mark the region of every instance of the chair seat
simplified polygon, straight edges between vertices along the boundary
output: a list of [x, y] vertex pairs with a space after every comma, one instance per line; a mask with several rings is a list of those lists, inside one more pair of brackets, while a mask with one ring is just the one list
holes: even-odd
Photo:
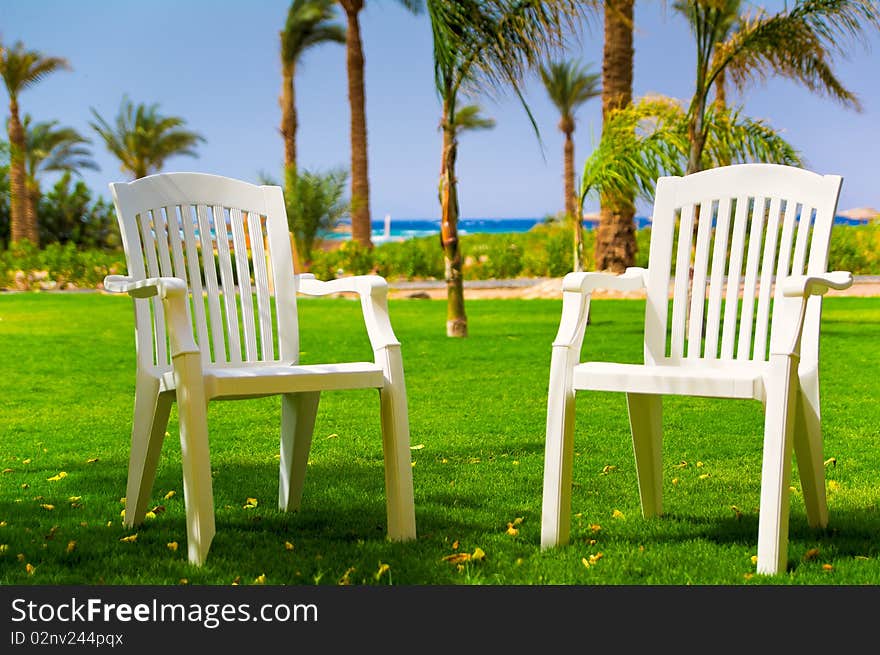
[[685, 395], [763, 400], [765, 396], [764, 379], [767, 368], [766, 362], [718, 362], [718, 367], [706, 368], [704, 359], [700, 367], [689, 367], [685, 363], [678, 365], [651, 365], [598, 362], [587, 362], [575, 366], [573, 372], [573, 387], [577, 390], [610, 391], [651, 394]]
[[[204, 370], [205, 387], [208, 398], [245, 398], [287, 393], [369, 388], [381, 388], [386, 385], [381, 367], [371, 362], [342, 363], [303, 365], [266, 364], [236, 367], [224, 366], [211, 366]], [[161, 391], [172, 391], [175, 387], [172, 371], [162, 375]]]

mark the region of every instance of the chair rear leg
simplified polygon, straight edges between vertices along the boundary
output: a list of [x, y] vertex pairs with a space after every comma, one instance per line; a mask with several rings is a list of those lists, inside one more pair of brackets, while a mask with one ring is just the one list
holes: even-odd
[[817, 375], [808, 375], [801, 378], [801, 388], [798, 397], [794, 436], [794, 446], [808, 522], [812, 528], [825, 528], [828, 523], [828, 514], [823, 457], [819, 394], [819, 383]]
[[634, 454], [637, 470], [642, 512], [645, 518], [661, 515], [662, 511], [662, 397], [657, 395], [626, 393]]
[[279, 509], [283, 511], [297, 510], [300, 508], [309, 454], [320, 396], [320, 392], [282, 394], [280, 453], [279, 494]]
[[395, 345], [382, 349], [384, 353], [376, 352], [377, 358], [385, 373], [385, 386], [379, 390], [382, 433], [385, 468], [385, 478], [388, 536], [391, 540], [406, 541], [416, 538], [416, 529], [407, 399], [400, 347]]
[[207, 402], [201, 370], [200, 353], [182, 353], [174, 357], [174, 370], [176, 383], [182, 457], [183, 480], [187, 519], [188, 553], [189, 561], [195, 565], [204, 564], [215, 532], [215, 522], [207, 422]]
[[569, 540], [572, 484], [573, 450], [575, 415], [575, 393], [572, 387], [569, 355], [554, 348], [551, 360], [551, 368], [546, 426], [544, 471], [542, 505], [541, 546], [547, 548], [567, 544]]
[[130, 458], [129, 462], [124, 523], [127, 527], [138, 525], [144, 520], [156, 474], [160, 453], [166, 430], [173, 396], [170, 392], [159, 394], [159, 379], [139, 372], [136, 385], [134, 414], [132, 428]]
[[794, 356], [782, 355], [770, 355], [770, 373], [766, 381], [765, 423], [759, 518], [757, 573], [772, 575], [785, 570], [787, 565], [790, 481], [795, 413], [797, 402], [797, 361]]

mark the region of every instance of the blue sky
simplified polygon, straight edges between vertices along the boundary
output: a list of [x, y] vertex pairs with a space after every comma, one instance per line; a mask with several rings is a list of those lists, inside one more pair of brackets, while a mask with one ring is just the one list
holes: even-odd
[[[55, 73], [19, 96], [20, 108], [38, 120], [58, 120], [92, 138], [90, 106], [111, 121], [125, 93], [135, 102], [158, 103], [160, 112], [185, 117], [189, 127], [206, 136], [197, 158], [179, 157], [168, 160], [164, 170], [196, 170], [256, 181], [261, 172], [279, 178], [284, 148], [278, 131], [280, 74], [278, 34], [290, 4], [285, 0], [115, 0], [0, 0], [0, 38], [6, 44], [21, 39], [27, 47], [68, 59], [73, 70]], [[388, 213], [399, 218], [431, 218], [439, 215], [436, 191], [440, 157], [439, 106], [434, 87], [428, 17], [411, 15], [392, 0], [370, 0], [362, 14], [362, 35], [365, 47], [368, 136], [372, 215], [375, 221]], [[845, 176], [839, 209], [880, 204], [880, 36], [872, 33], [867, 48], [857, 45], [835, 67], [841, 79], [862, 98], [862, 114], [775, 77], [730, 101], [744, 104], [748, 115], [769, 121], [800, 150], [811, 170]], [[557, 128], [558, 117], [536, 76], [525, 86], [525, 95], [541, 131], [540, 145], [520, 104], [513, 97], [476, 99], [497, 122], [496, 129], [464, 135], [460, 144], [458, 170], [461, 213], [465, 217], [542, 217], [562, 208], [562, 137]], [[305, 55], [296, 78], [299, 119], [298, 146], [300, 167], [320, 170], [349, 165], [348, 110], [344, 47], [324, 44]], [[657, 0], [640, 0], [636, 3], [635, 94], [659, 93], [684, 99], [692, 93], [694, 56], [692, 39], [682, 19]], [[601, 106], [597, 98], [580, 108], [576, 134], [576, 170], [580, 168], [600, 134]], [[94, 193], [108, 197], [107, 183], [125, 179], [117, 163], [96, 139], [91, 149], [102, 170], [83, 174]], [[602, 45], [600, 21], [585, 29], [568, 54], [600, 70]], [[0, 121], [9, 115], [5, 89], [0, 102]], [[756, 3], [772, 11], [780, 8], [782, 1]]]

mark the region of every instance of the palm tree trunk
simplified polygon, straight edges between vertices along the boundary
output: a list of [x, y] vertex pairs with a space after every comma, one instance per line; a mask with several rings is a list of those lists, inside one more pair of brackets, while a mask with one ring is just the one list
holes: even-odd
[[457, 144], [448, 104], [444, 102], [443, 145], [440, 181], [441, 223], [441, 244], [444, 251], [445, 265], [445, 276], [447, 288], [447, 337], [467, 337], [467, 321], [464, 305], [462, 266], [462, 259], [457, 230], [459, 214], [455, 173], [455, 163], [457, 151]]
[[572, 135], [572, 130], [565, 130], [564, 153], [564, 186], [566, 215], [573, 221], [574, 229], [574, 270], [578, 272], [586, 270], [586, 262], [583, 229], [583, 215], [576, 198], [574, 187], [574, 145]]
[[10, 204], [11, 242], [30, 241], [36, 246], [39, 242], [36, 224], [29, 221], [28, 202], [26, 185], [25, 154], [26, 149], [24, 131], [19, 118], [19, 110], [16, 97], [10, 97], [10, 117], [8, 123], [8, 133], [10, 145], [10, 168], [9, 172], [10, 190]]
[[574, 178], [574, 144], [572, 136], [572, 131], [566, 131], [564, 145], [564, 185], [565, 201], [564, 205], [566, 213], [569, 217], [575, 218], [576, 204]]
[[702, 170], [702, 158], [705, 142], [705, 134], [703, 121], [705, 109], [705, 100], [701, 100], [698, 104], [688, 122], [689, 154], [686, 174], [690, 174], [698, 172]]
[[[605, 0], [604, 17], [603, 82], [602, 88], [603, 120], [607, 120], [611, 111], [629, 105], [632, 100], [633, 58], [633, 24], [634, 0]], [[637, 250], [634, 219], [635, 212], [634, 197], [612, 197], [604, 193], [600, 198], [600, 220], [596, 235], [595, 256], [596, 269], [621, 272], [634, 263]]]
[[346, 37], [348, 89], [351, 125], [351, 211], [352, 239], [368, 248], [372, 248], [371, 233], [367, 147], [367, 135], [365, 111], [364, 62], [358, 15], [363, 6], [363, 0], [340, 0], [347, 17], [347, 32]]
[[26, 196], [25, 211], [26, 221], [28, 225], [33, 225], [37, 233], [37, 237], [39, 234], [38, 207], [40, 196], [40, 190], [38, 184], [35, 179], [26, 177], [25, 184]]
[[297, 161], [296, 152], [296, 132], [298, 127], [295, 100], [294, 78], [295, 72], [295, 62], [282, 62], [282, 87], [279, 101], [282, 113], [280, 130], [284, 141], [284, 147], [285, 157], [284, 161], [285, 169], [295, 169]]

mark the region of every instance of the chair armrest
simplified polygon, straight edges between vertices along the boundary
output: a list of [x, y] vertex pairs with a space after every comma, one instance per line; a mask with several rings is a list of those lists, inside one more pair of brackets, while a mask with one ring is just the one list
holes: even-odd
[[161, 277], [136, 280], [126, 276], [112, 275], [104, 277], [104, 290], [116, 293], [127, 293], [134, 298], [149, 298], [157, 295], [163, 302], [169, 334], [172, 357], [180, 354], [200, 352], [194, 338], [191, 320], [187, 312], [187, 300], [188, 290], [186, 282], [182, 279], [173, 277]]
[[602, 288], [621, 291], [633, 291], [646, 287], [647, 270], [639, 267], [629, 267], [620, 275], [601, 272], [580, 272], [567, 274], [563, 280], [563, 291], [576, 292], [587, 294], [598, 288]]
[[841, 290], [849, 288], [853, 283], [853, 275], [848, 271], [834, 271], [819, 275], [812, 275], [790, 276], [783, 280], [782, 292], [785, 297], [807, 297], [813, 295], [822, 295], [830, 289]]
[[317, 296], [348, 292], [355, 293], [360, 297], [365, 324], [370, 342], [374, 351], [391, 346], [400, 346], [399, 342], [396, 338], [392, 328], [387, 306], [387, 294], [388, 286], [386, 280], [380, 276], [372, 275], [350, 276], [323, 282], [308, 274], [298, 275], [298, 291], [306, 295]]
[[580, 272], [570, 273], [565, 276], [562, 283], [563, 297], [562, 314], [557, 335], [552, 345], [556, 347], [571, 349], [574, 356], [579, 356], [589, 314], [590, 295], [596, 289], [601, 288], [625, 291], [637, 290], [646, 287], [647, 272], [644, 268], [630, 267], [621, 275], [598, 272]]
[[109, 275], [104, 278], [104, 290], [115, 293], [127, 293], [133, 297], [140, 298], [146, 298], [158, 295], [162, 298], [172, 295], [186, 296], [187, 288], [186, 282], [180, 278], [170, 277], [161, 277], [136, 280], [126, 276], [114, 275]]

